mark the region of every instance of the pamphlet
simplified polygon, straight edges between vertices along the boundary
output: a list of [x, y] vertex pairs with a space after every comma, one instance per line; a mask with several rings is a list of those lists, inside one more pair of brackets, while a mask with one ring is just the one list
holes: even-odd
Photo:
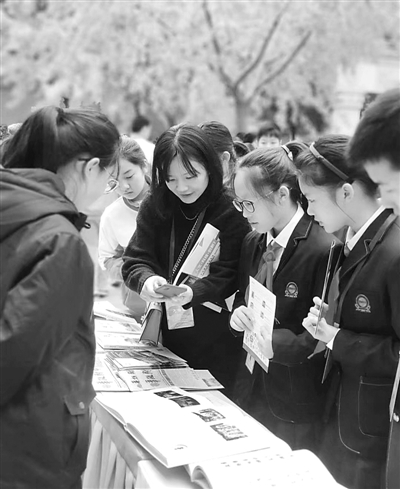
[[126, 393], [99, 393], [97, 397], [98, 402], [121, 422], [129, 433], [158, 460], [168, 468], [214, 458], [236, 454], [286, 444], [255, 420], [234, 405], [213, 403], [210, 397], [189, 393], [174, 387], [146, 391]]
[[316, 455], [308, 450], [300, 450], [292, 451], [288, 446], [277, 449], [273, 447], [212, 460], [208, 460], [195, 464], [189, 464], [187, 468], [192, 482], [197, 483], [202, 489], [241, 489], [245, 488], [258, 489], [272, 488], [277, 489], [330, 489], [336, 489], [340, 487], [326, 468]]
[[139, 341], [140, 335], [133, 333], [124, 333], [102, 332], [97, 332], [97, 330], [95, 334], [97, 343], [104, 349], [121, 349], [125, 348], [134, 347], [140, 348], [141, 346]]
[[167, 387], [176, 386], [186, 390], [199, 390], [222, 389], [223, 387], [211, 374], [208, 370], [196, 370], [186, 367], [187, 368], [151, 369], [134, 369], [122, 370], [118, 372], [119, 377], [124, 380], [131, 392]]
[[272, 341], [272, 335], [275, 317], [276, 303], [276, 296], [269, 290], [252, 277], [250, 277], [248, 307], [253, 311], [255, 318], [254, 328], [252, 332], [245, 332], [243, 339], [243, 347], [257, 362], [268, 373], [269, 359], [273, 358]]
[[[219, 259], [220, 253], [220, 247], [219, 230], [210, 224], [207, 223], [188, 256], [184, 262], [174, 282], [174, 284], [178, 282], [182, 274], [186, 275], [186, 276], [182, 283], [184, 283], [190, 286], [197, 280], [208, 276], [210, 272], [210, 265]], [[222, 312], [222, 307], [211, 302], [205, 302], [202, 305], [218, 312]], [[229, 305], [232, 306], [233, 300], [229, 299]], [[229, 307], [227, 303], [225, 307]]]
[[119, 369], [134, 369], [143, 368], [147, 369], [152, 368], [171, 368], [188, 367], [187, 362], [177, 356], [172, 356], [175, 354], [168, 355], [168, 351], [166, 348], [166, 355], [163, 351], [163, 347], [153, 348], [148, 347], [142, 348], [139, 347], [138, 349], [134, 348], [124, 350], [110, 351], [107, 352], [107, 358]]
[[121, 322], [122, 321], [99, 319], [101, 318], [95, 318], [94, 322], [95, 324], [95, 329], [96, 333], [100, 332], [117, 333], [139, 333], [141, 325], [137, 326], [133, 324]]
[[94, 368], [92, 384], [94, 389], [98, 392], [103, 391], [129, 391], [130, 389], [124, 381], [118, 377], [116, 369], [113, 369], [111, 365], [107, 362], [105, 353], [101, 354], [97, 353], [95, 359], [95, 364]]
[[130, 324], [137, 327], [137, 332], [141, 332], [141, 326], [136, 320], [128, 311], [124, 312], [117, 308], [107, 301], [94, 301], [93, 310], [94, 315], [108, 320], [115, 320]]

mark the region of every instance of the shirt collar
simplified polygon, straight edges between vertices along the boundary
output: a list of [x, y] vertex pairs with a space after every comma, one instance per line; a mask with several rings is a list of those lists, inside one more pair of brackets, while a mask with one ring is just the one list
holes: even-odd
[[385, 209], [385, 207], [381, 206], [376, 211], [364, 224], [354, 235], [354, 231], [350, 228], [348, 228], [345, 241], [347, 247], [351, 250], [353, 249], [359, 240], [369, 227]]
[[294, 230], [303, 216], [304, 215], [304, 211], [301, 206], [298, 206], [297, 211], [289, 222], [278, 235], [275, 239], [269, 231], [267, 234], [267, 238], [266, 243], [267, 247], [271, 242], [275, 242], [283, 248], [286, 248], [289, 240]]

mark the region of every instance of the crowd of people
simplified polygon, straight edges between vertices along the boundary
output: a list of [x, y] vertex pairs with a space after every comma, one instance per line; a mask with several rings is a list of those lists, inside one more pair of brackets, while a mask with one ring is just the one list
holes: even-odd
[[[0, 486], [6, 488], [79, 488], [85, 467], [89, 438], [89, 406], [95, 394], [91, 385], [96, 345], [92, 317], [94, 264], [79, 232], [87, 226], [85, 211], [105, 193], [118, 195], [100, 216], [98, 264], [114, 283], [121, 283], [124, 304], [140, 317], [149, 303], [162, 303], [161, 337], [164, 345], [187, 360], [191, 368], [208, 369], [224, 386], [226, 395], [294, 449], [306, 448], [317, 454], [338, 482], [348, 489], [394, 489], [399, 487], [400, 403], [398, 388], [400, 336], [400, 90], [396, 89], [381, 94], [363, 113], [353, 137], [328, 133], [313, 142], [289, 141], [282, 145], [282, 134], [277, 124], [262, 125], [257, 135], [239, 134], [235, 138], [220, 121], [175, 125], [164, 132], [151, 147], [147, 118], [138, 117], [130, 135], [121, 135], [111, 121], [98, 110], [46, 107], [35, 111], [5, 139], [0, 148], [1, 229], [0, 356], [1, 393]], [[242, 346], [244, 333], [255, 330], [255, 315], [249, 303], [249, 276], [254, 278], [276, 295], [276, 310], [268, 372]], [[220, 251], [204, 278], [188, 280], [179, 270], [201, 233], [209, 224], [219, 231]], [[183, 291], [170, 298], [157, 291], [164, 285], [178, 282]], [[323, 294], [327, 265], [332, 260], [328, 291]], [[269, 339], [261, 333], [261, 344], [267, 351]]]

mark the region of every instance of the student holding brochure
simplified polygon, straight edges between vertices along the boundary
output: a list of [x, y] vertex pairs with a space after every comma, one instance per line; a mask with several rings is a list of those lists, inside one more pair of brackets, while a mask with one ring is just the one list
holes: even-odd
[[[330, 374], [335, 382], [331, 383], [329, 397], [333, 401], [324, 431], [320, 456], [337, 481], [350, 489], [378, 489], [383, 487], [390, 424], [389, 405], [399, 358], [400, 334], [400, 252], [399, 248], [400, 236], [399, 220], [390, 209], [385, 209], [377, 199], [377, 187], [362, 166], [350, 166], [344, 155], [348, 139], [340, 136], [327, 136], [319, 139], [309, 147], [298, 144], [304, 148], [294, 160], [300, 173], [299, 184], [309, 203], [307, 211], [317, 219], [327, 232], [334, 232], [347, 225], [346, 245], [337, 268], [338, 285], [336, 300], [323, 304], [323, 315], [316, 329], [317, 320], [321, 307], [320, 295], [314, 298], [314, 305], [303, 322], [305, 329], [327, 345], [328, 359], [327, 367], [332, 366]], [[397, 135], [395, 130], [392, 142], [384, 146], [384, 155], [395, 154]], [[350, 155], [355, 154], [355, 146], [351, 145]], [[381, 141], [381, 136], [376, 135], [375, 142]], [[342, 158], [334, 157], [343, 154]]]
[[[184, 124], [172, 127], [161, 135], [157, 142], [154, 155], [151, 193], [143, 202], [138, 215], [136, 232], [126, 248], [122, 271], [125, 282], [128, 287], [139, 292], [145, 300], [164, 303], [161, 329], [164, 345], [180, 356], [186, 359], [191, 367], [208, 369], [225, 387], [225, 392], [229, 397], [235, 378], [235, 374], [241, 349], [241, 342], [229, 333], [228, 322], [229, 312], [223, 308], [220, 312], [201, 305], [209, 301], [222, 305], [237, 290], [237, 271], [241, 243], [249, 228], [244, 218], [235, 211], [228, 193], [223, 187], [221, 163], [206, 134], [198, 127]], [[216, 228], [221, 250], [210, 265], [208, 276], [199, 279], [190, 285], [184, 284], [185, 274], [179, 274], [177, 284], [185, 288], [185, 292], [171, 298], [157, 293], [156, 289], [168, 282], [174, 283], [186, 259], [204, 230], [212, 230]]]
[[[294, 449], [305, 448], [316, 450], [324, 397], [321, 382], [323, 371], [323, 353], [312, 355], [318, 342], [301, 326], [304, 315], [308, 311], [314, 296], [322, 291], [327, 263], [332, 241], [341, 249], [334, 237], [327, 234], [302, 210], [295, 168], [291, 159], [291, 153], [287, 147], [254, 150], [243, 158], [234, 177], [235, 207], [242, 212], [254, 229], [243, 241], [239, 271], [239, 286], [230, 323], [233, 331], [253, 331], [256, 326], [256, 315], [251, 307], [252, 298], [248, 299], [249, 277], [254, 278], [276, 295], [275, 323], [272, 334], [272, 355], [267, 374], [258, 364], [254, 365], [251, 357], [247, 357], [246, 362], [253, 374], [246, 370], [243, 355], [240, 394], [242, 398], [241, 406], [275, 434], [287, 442]], [[266, 263], [272, 254], [270, 273], [264, 273]]]

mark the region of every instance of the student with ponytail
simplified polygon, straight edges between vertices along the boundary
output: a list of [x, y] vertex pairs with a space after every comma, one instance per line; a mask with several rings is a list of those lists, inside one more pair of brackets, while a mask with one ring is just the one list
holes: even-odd
[[8, 143], [1, 158], [5, 169], [0, 169], [0, 189], [2, 198], [0, 234], [1, 281], [0, 300], [0, 408], [1, 412], [0, 475], [0, 488], [76, 489], [81, 487], [81, 476], [85, 468], [89, 441], [89, 405], [96, 394], [91, 386], [95, 355], [95, 341], [92, 312], [93, 298], [93, 263], [80, 234], [86, 219], [79, 211], [92, 203], [105, 192], [115, 188], [117, 174], [115, 165], [119, 141], [118, 129], [102, 114], [91, 110], [77, 110], [46, 107], [31, 114]]
[[[252, 374], [243, 372], [237, 386], [237, 399], [242, 399], [241, 406], [294, 449], [305, 448], [316, 450], [323, 404], [325, 386], [321, 386], [323, 367], [323, 353], [313, 355], [317, 342], [302, 326], [302, 321], [310, 306], [315, 295], [321, 293], [331, 244], [335, 238], [326, 234], [304, 211], [300, 204], [301, 198], [291, 151], [287, 146], [277, 148], [259, 149], [244, 156], [240, 162], [233, 181], [234, 191], [236, 195], [235, 206], [247, 219], [254, 229], [243, 241], [239, 270], [239, 290], [236, 297], [230, 323], [232, 330], [239, 331], [253, 330], [253, 311], [247, 306], [246, 291], [249, 284], [249, 276], [255, 277], [265, 286], [272, 279], [272, 291], [276, 296], [276, 317], [272, 340], [273, 357], [270, 362], [267, 374], [256, 363]], [[273, 277], [262, 277], [262, 268], [267, 250], [273, 251]]]
[[[400, 342], [400, 252], [399, 248], [400, 234], [399, 222], [391, 210], [380, 206], [376, 193], [377, 187], [361, 166], [351, 166], [345, 157], [348, 138], [344, 136], [325, 136], [298, 152], [295, 163], [298, 170], [300, 187], [308, 202], [308, 213], [313, 216], [327, 232], [334, 232], [344, 226], [348, 227], [345, 248], [336, 265], [334, 283], [338, 280], [338, 287], [331, 287], [329, 304], [321, 304], [320, 293], [314, 299], [314, 305], [303, 322], [305, 329], [327, 345], [326, 371], [332, 379], [328, 396], [331, 401], [326, 410], [326, 425], [324, 430], [320, 456], [338, 482], [350, 489], [372, 489], [383, 488], [384, 473], [389, 431], [389, 403], [397, 365]], [[322, 319], [316, 324], [322, 306]]]

